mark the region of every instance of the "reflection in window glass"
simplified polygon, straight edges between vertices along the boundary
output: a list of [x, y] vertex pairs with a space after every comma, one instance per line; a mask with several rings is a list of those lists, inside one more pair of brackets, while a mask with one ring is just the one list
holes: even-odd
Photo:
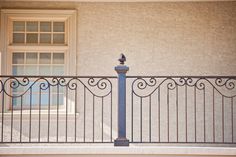
[[64, 74], [64, 67], [62, 66], [53, 66], [52, 69], [52, 74], [55, 75], [60, 75]]
[[25, 30], [25, 22], [23, 21], [14, 21], [13, 24], [13, 30], [14, 32], [19, 31], [24, 32]]
[[39, 62], [41, 64], [50, 64], [51, 62], [51, 53], [40, 53], [40, 57]]
[[48, 65], [40, 65], [39, 68], [39, 75], [51, 75], [51, 66], [50, 65], [46, 66]]
[[36, 53], [26, 53], [26, 64], [37, 64], [38, 56], [38, 54]]
[[65, 22], [42, 21], [13, 21], [13, 25], [12, 40], [13, 43], [21, 43], [29, 44], [33, 43], [42, 44], [64, 44], [65, 42]]
[[51, 32], [51, 22], [40, 22], [40, 32]]
[[26, 31], [29, 32], [38, 32], [38, 22], [26, 22]]
[[15, 64], [24, 64], [24, 53], [13, 53], [12, 58], [12, 63]]
[[23, 104], [30, 106], [28, 105], [37, 106], [39, 105], [39, 95], [37, 94], [32, 94], [31, 96], [28, 94], [24, 96], [24, 101], [26, 102]]
[[64, 64], [64, 53], [53, 53], [53, 64]]
[[50, 44], [51, 42], [51, 34], [40, 34], [40, 43], [46, 43]]
[[24, 43], [25, 37], [24, 33], [13, 33], [13, 43]]
[[24, 66], [18, 66], [20, 65], [16, 66], [15, 65], [12, 67], [12, 71], [13, 75], [23, 75], [24, 73]]
[[64, 42], [64, 34], [54, 34], [53, 37], [53, 43], [56, 44], [63, 44]]
[[64, 32], [65, 30], [65, 23], [63, 22], [53, 22], [53, 32]]
[[38, 43], [38, 34], [34, 33], [29, 33], [31, 34], [27, 34], [26, 41], [28, 43]]
[[38, 73], [37, 74], [38, 69], [37, 71], [37, 66], [28, 65], [24, 67], [26, 68], [25, 69], [24, 74], [27, 75], [37, 75]]
[[[52, 97], [52, 105], [63, 105], [63, 94], [59, 94], [59, 97], [56, 95], [58, 94], [53, 94]], [[57, 96], [58, 98], [57, 100]]]

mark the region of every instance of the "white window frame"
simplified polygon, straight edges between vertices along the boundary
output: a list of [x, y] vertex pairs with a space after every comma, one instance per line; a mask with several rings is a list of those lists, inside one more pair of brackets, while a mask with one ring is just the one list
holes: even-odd
[[[0, 44], [2, 55], [2, 69], [1, 67], [2, 74], [11, 75], [12, 73], [11, 66], [11, 62], [12, 58], [11, 58], [13, 50], [16, 51], [29, 51], [35, 49], [42, 51], [46, 50], [53, 51], [65, 51], [65, 75], [76, 75], [76, 10], [44, 10], [10, 9], [1, 9], [1, 30], [0, 34], [1, 36], [1, 40]], [[62, 21], [66, 21], [66, 27], [65, 44], [61, 45], [56, 45], [58, 44], [52, 45], [27, 45], [13, 44], [11, 43], [12, 39], [12, 34], [11, 25], [14, 20], [27, 20], [31, 21], [50, 20], [50, 19]]]
[[[77, 10], [50, 10], [28, 9], [1, 9], [1, 19], [0, 38], [1, 66], [0, 65], [1, 71], [1, 75], [12, 75], [12, 55], [13, 51], [28, 51], [32, 50], [37, 49], [37, 51], [65, 51], [65, 75], [70, 75], [75, 77], [77, 69], [76, 63], [77, 59], [76, 51], [77, 53], [76, 41], [77, 43], [77, 30], [76, 32], [77, 25], [76, 18], [77, 14]], [[65, 44], [60, 45], [56, 44], [46, 45], [40, 45], [34, 44], [36, 45], [13, 44], [11, 43], [12, 39], [12, 24], [14, 20], [22, 20], [27, 21], [34, 20], [32, 21], [49, 20], [51, 19], [61, 21], [65, 21], [66, 25]], [[72, 111], [74, 107], [74, 103], [70, 104], [72, 105], [68, 104], [68, 110]], [[6, 104], [10, 104], [7, 101], [10, 101], [6, 99]], [[6, 106], [8, 110], [11, 107]]]

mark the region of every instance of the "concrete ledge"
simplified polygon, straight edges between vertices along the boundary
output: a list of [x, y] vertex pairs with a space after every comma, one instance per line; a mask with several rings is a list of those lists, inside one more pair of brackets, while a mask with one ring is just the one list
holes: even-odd
[[211, 156], [236, 156], [236, 147], [210, 147], [178, 146], [138, 146], [132, 145], [129, 147], [115, 147], [112, 145], [73, 145], [75, 144], [67, 145], [63, 144], [53, 145], [48, 144], [44, 145], [21, 145], [0, 145], [0, 155], [19, 155], [17, 154], [24, 155], [58, 155], [62, 154], [73, 155], [99, 155], [97, 154], [104, 155], [173, 155], [177, 156], [181, 155], [206, 156], [204, 155]]

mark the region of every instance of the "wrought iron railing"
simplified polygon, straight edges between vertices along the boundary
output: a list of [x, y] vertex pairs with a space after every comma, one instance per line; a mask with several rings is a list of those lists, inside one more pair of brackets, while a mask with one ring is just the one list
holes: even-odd
[[161, 143], [216, 144], [225, 144], [236, 145], [236, 76], [126, 76], [126, 72], [130, 69], [124, 65], [125, 58], [123, 54], [120, 59], [120, 65], [114, 67], [119, 77], [111, 76], [6, 76], [0, 75], [0, 143], [114, 143], [115, 146], [127, 146], [131, 143]]
[[131, 93], [128, 99], [127, 106], [129, 115], [128, 119], [129, 127], [127, 131], [129, 134], [128, 138], [131, 143], [200, 143], [229, 144], [236, 143], [236, 81], [236, 77], [226, 76], [145, 76], [127, 76], [128, 87], [128, 93]]
[[104, 76], [100, 77], [91, 77], [49, 76], [0, 76], [0, 88], [1, 110], [1, 138], [0, 142], [5, 143], [66, 143], [109, 143], [113, 142], [113, 130], [117, 127], [112, 123], [114, 122], [113, 117], [113, 84], [115, 84], [116, 77], [108, 77]]

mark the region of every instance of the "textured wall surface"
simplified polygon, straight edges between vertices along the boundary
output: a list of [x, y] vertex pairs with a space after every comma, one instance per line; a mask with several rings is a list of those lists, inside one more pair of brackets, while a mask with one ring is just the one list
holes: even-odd
[[18, 3], [14, 2], [0, 2], [0, 8], [6, 8], [67, 9], [78, 9], [78, 15], [77, 67], [78, 74], [83, 75], [95, 74], [96, 75], [116, 75], [113, 68], [117, 63], [117, 58], [121, 52], [125, 53], [127, 57], [127, 63], [130, 67], [129, 74], [136, 75], [236, 75], [236, 2], [208, 2], [148, 3], [79, 3], [51, 2], [45, 3], [36, 2], [26, 3], [22, 2]]
[[[120, 53], [125, 53], [127, 57], [127, 64], [130, 68], [129, 75], [236, 75], [236, 2], [190, 2], [166, 3], [162, 2], [158, 3], [95, 3], [53, 2], [30, 2], [0, 2], [0, 8], [29, 9], [75, 9], [78, 11], [77, 20], [77, 65], [73, 66], [77, 69], [77, 75], [115, 75], [114, 66], [118, 64], [117, 60]], [[209, 141], [211, 140], [211, 125], [207, 125], [207, 133]], [[198, 124], [202, 124], [202, 119], [198, 117]], [[184, 119], [179, 127], [184, 128]], [[129, 97], [127, 96], [128, 105], [130, 105]], [[182, 108], [179, 112], [185, 109], [182, 102]], [[210, 109], [207, 115], [212, 115]], [[205, 122], [211, 124], [211, 119]], [[180, 135], [186, 132], [180, 130]], [[200, 131], [199, 139], [201, 140], [202, 136]], [[166, 117], [165, 111], [161, 114]], [[229, 136], [225, 135], [226, 142]], [[144, 134], [148, 132], [147, 130], [143, 130]], [[166, 132], [165, 127], [161, 132]], [[167, 121], [163, 117], [161, 121]], [[84, 116], [81, 111], [80, 116]], [[170, 136], [175, 138], [175, 134]], [[207, 109], [211, 108], [210, 104]], [[188, 115], [192, 116], [192, 112]], [[176, 116], [172, 113], [172, 117]]]

